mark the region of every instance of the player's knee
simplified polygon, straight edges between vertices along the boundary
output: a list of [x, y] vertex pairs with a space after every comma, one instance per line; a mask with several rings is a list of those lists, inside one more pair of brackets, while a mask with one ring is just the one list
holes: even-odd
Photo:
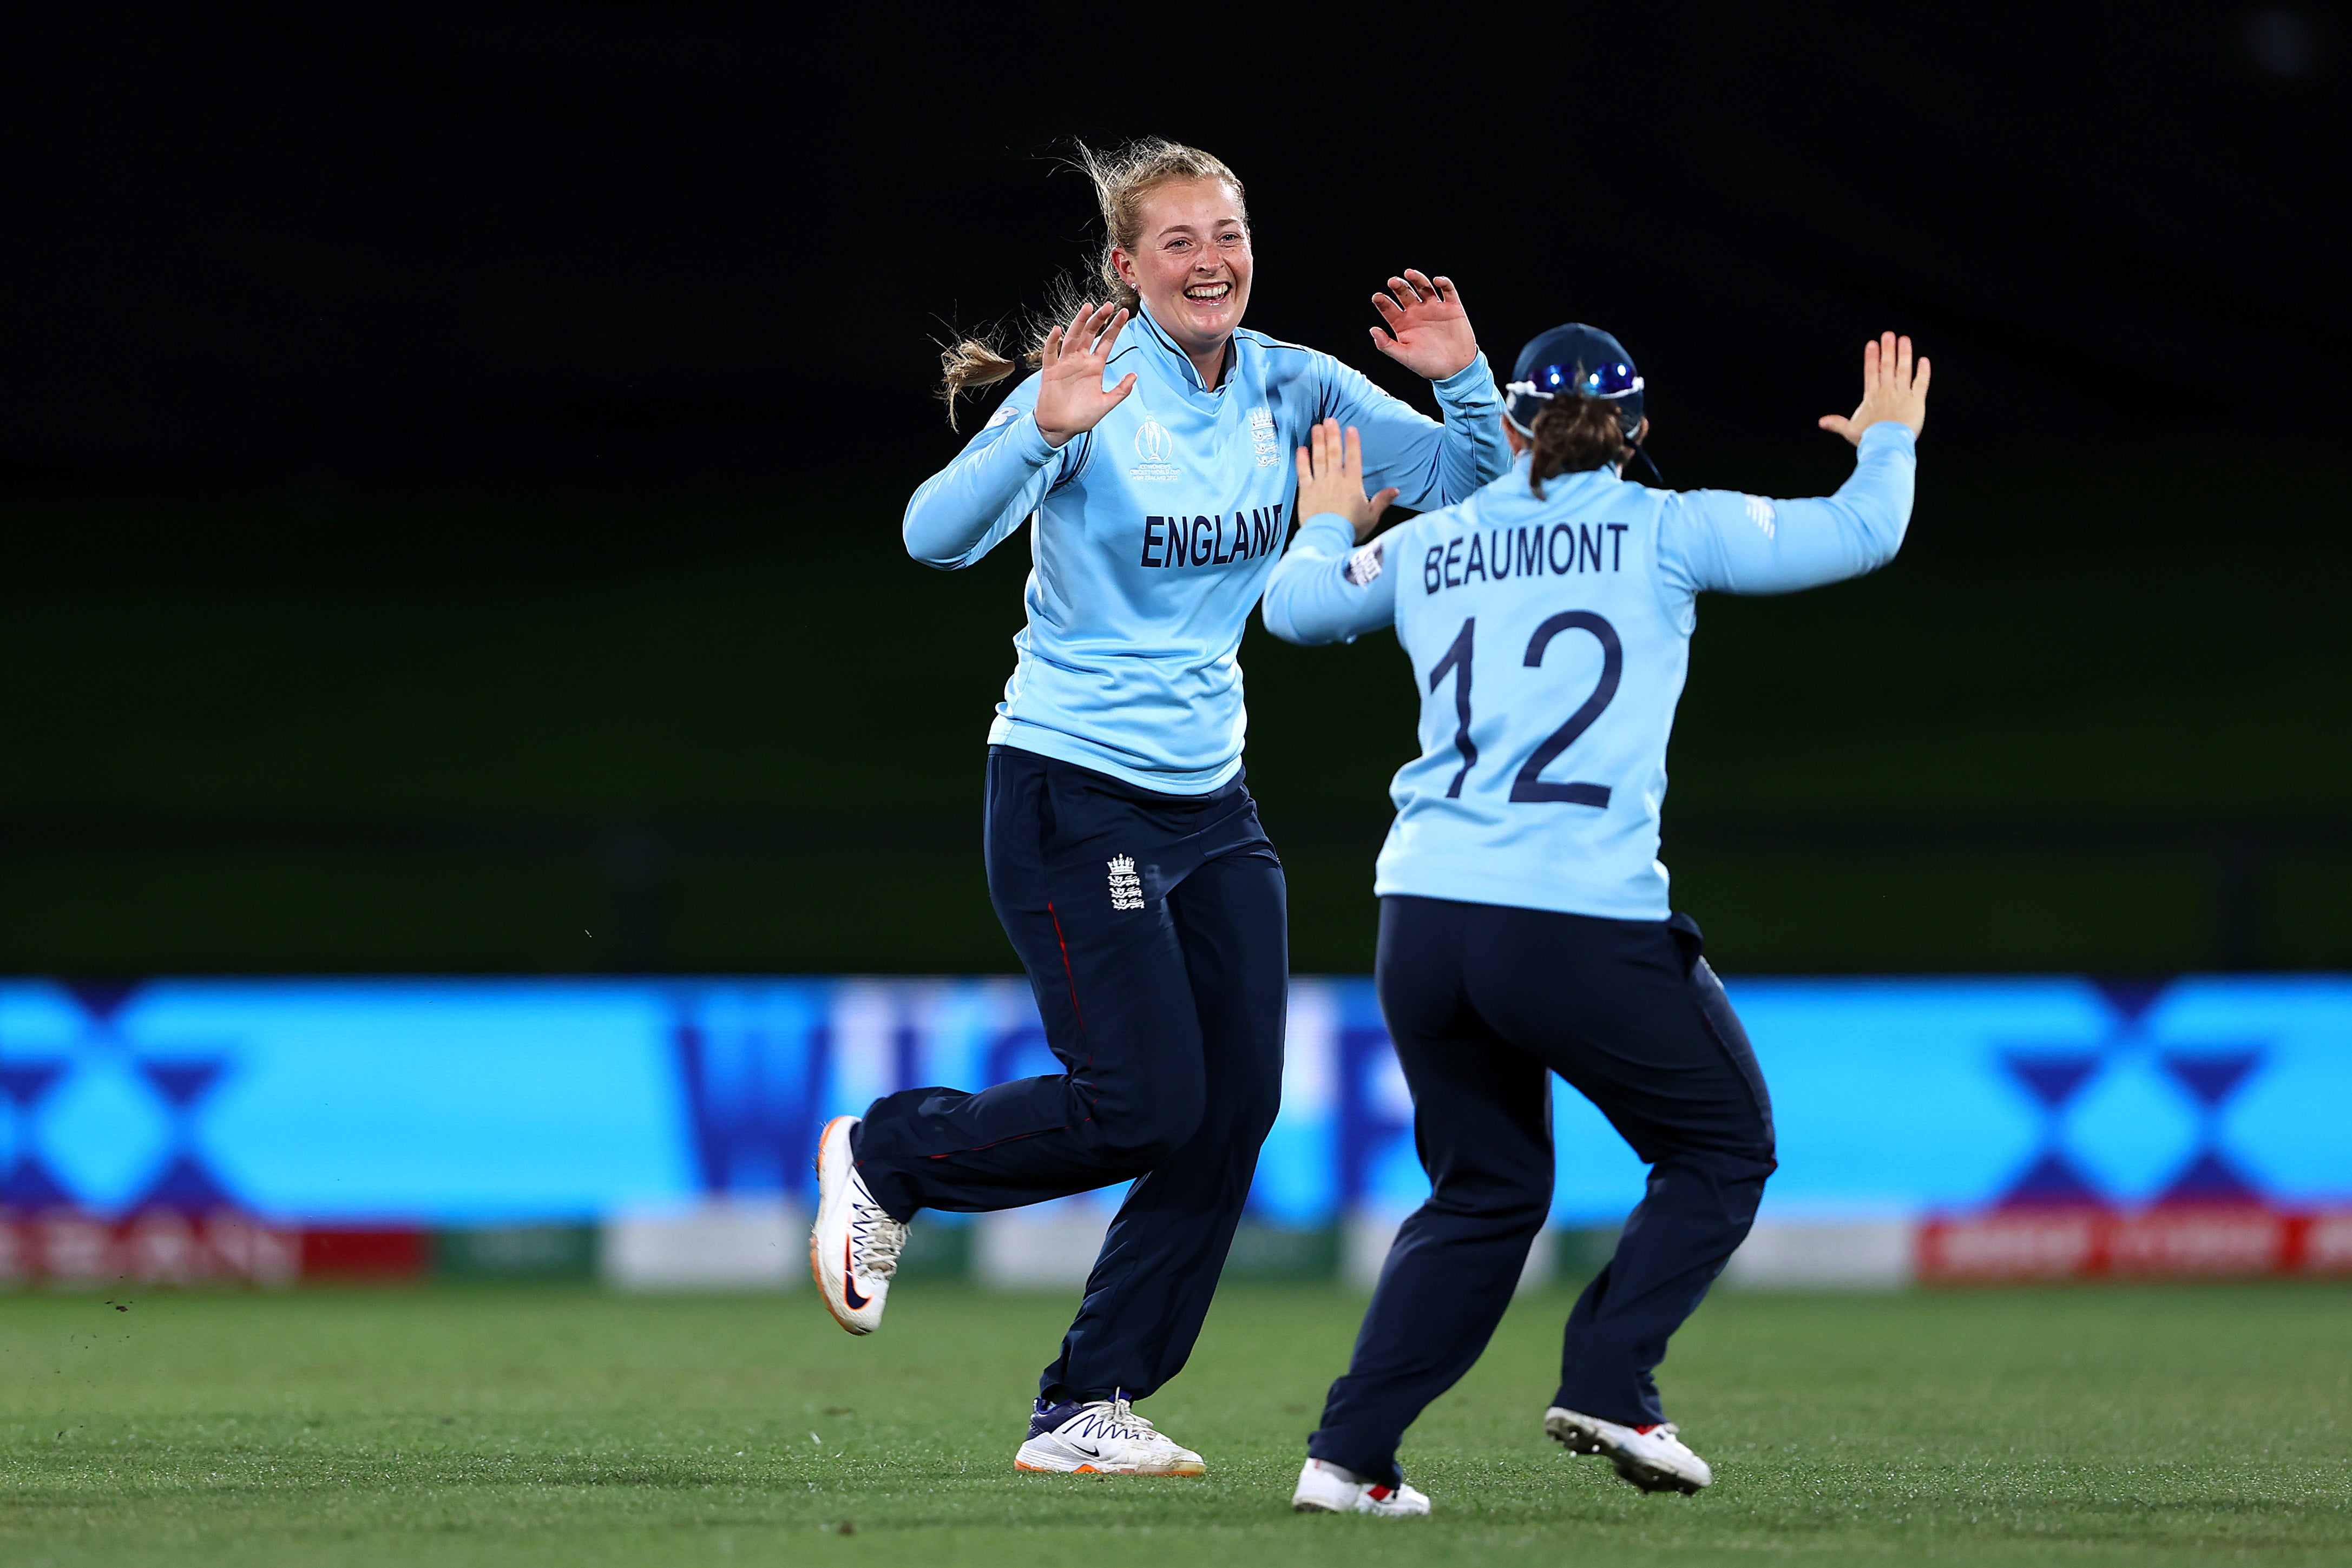
[[1496, 1206], [1479, 1211], [1494, 1234], [1516, 1237], [1533, 1237], [1542, 1229], [1549, 1217], [1550, 1194], [1515, 1195]]
[[1495, 1235], [1535, 1234], [1548, 1220], [1552, 1197], [1552, 1175], [1549, 1166], [1519, 1172], [1500, 1172], [1491, 1169], [1441, 1169], [1433, 1187], [1432, 1204], [1475, 1221], [1480, 1229]]
[[1695, 1161], [1709, 1183], [1720, 1193], [1727, 1212], [1743, 1213], [1751, 1219], [1767, 1181], [1776, 1167], [1769, 1130], [1759, 1140], [1744, 1141], [1738, 1145], [1706, 1150]]
[[1280, 1082], [1277, 1073], [1267, 1082], [1255, 1086], [1237, 1103], [1230, 1124], [1234, 1141], [1246, 1143], [1253, 1147], [1262, 1144], [1272, 1130], [1280, 1110]]
[[1160, 1092], [1120, 1107], [1096, 1106], [1096, 1118], [1105, 1145], [1139, 1167], [1149, 1169], [1191, 1140], [1200, 1126], [1203, 1113], [1203, 1096], [1197, 1084], [1172, 1083], [1161, 1086]]
[[1680, 1145], [1705, 1158], [1723, 1179], [1732, 1179], [1735, 1174], [1759, 1179], [1773, 1169], [1776, 1160], [1775, 1133], [1768, 1108], [1741, 1106], [1720, 1116], [1708, 1134], [1693, 1137], [1688, 1144]]
[[1513, 1233], [1533, 1234], [1542, 1229], [1549, 1217], [1553, 1194], [1548, 1184], [1538, 1188], [1533, 1187], [1510, 1193], [1500, 1199], [1495, 1207], [1498, 1220]]

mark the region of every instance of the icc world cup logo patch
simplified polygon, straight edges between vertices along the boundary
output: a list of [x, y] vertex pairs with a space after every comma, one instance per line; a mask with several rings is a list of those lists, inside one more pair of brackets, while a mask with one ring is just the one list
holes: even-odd
[[1181, 476], [1181, 468], [1168, 459], [1171, 443], [1169, 432], [1157, 421], [1147, 418], [1138, 426], [1134, 438], [1134, 449], [1140, 462], [1129, 471], [1130, 478], [1151, 481], [1173, 481]]

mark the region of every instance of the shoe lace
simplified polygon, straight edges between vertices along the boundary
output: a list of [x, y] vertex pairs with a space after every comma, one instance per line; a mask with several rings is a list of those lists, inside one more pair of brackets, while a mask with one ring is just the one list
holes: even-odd
[[859, 1272], [868, 1277], [886, 1281], [894, 1277], [908, 1235], [908, 1225], [896, 1220], [878, 1208], [859, 1205], [853, 1215], [851, 1228], [853, 1245]]
[[1084, 1417], [1094, 1431], [1099, 1435], [1134, 1439], [1148, 1439], [1158, 1436], [1151, 1421], [1133, 1412], [1128, 1397], [1121, 1394], [1108, 1401], [1093, 1401], [1083, 1406]]

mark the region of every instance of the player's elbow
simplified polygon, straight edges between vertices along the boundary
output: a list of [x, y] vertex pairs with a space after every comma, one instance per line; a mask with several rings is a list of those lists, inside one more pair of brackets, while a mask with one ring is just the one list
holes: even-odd
[[1261, 604], [1261, 616], [1269, 632], [1283, 641], [1300, 646], [1328, 645], [1353, 640], [1344, 616], [1318, 612], [1310, 596], [1278, 580]]
[[1323, 646], [1349, 641], [1344, 630], [1337, 627], [1326, 628], [1287, 618], [1268, 617], [1266, 622], [1268, 630], [1280, 640], [1300, 646]]
[[919, 563], [939, 570], [954, 570], [968, 565], [973, 558], [972, 550], [959, 541], [940, 538], [921, 525], [911, 512], [902, 528], [902, 542], [909, 558]]
[[1891, 510], [1865, 516], [1862, 549], [1864, 571], [1874, 571], [1891, 562], [1898, 553], [1907, 535], [1908, 507], [1901, 511]]
[[918, 563], [941, 570], [954, 570], [971, 562], [975, 543], [966, 520], [952, 517], [952, 508], [940, 506], [934, 480], [919, 488], [909, 500], [902, 516], [901, 539], [908, 555]]
[[1914, 496], [1910, 484], [1899, 483], [1873, 487], [1855, 498], [1853, 513], [1862, 548], [1868, 559], [1867, 570], [1875, 570], [1892, 560], [1905, 542], [1913, 509]]
[[1905, 538], [1906, 514], [1874, 500], [1838, 497], [1829, 502], [1830, 533], [1819, 541], [1822, 566], [1827, 570], [1818, 580], [1840, 580], [1875, 572], [1894, 559]]
[[1280, 640], [1298, 645], [1312, 645], [1318, 640], [1308, 634], [1298, 620], [1291, 594], [1284, 591], [1278, 582], [1268, 593], [1261, 603], [1261, 618], [1268, 632]]
[[1269, 607], [1263, 612], [1262, 618], [1268, 632], [1279, 640], [1297, 645], [1313, 645], [1313, 639], [1307, 637], [1290, 615], [1277, 612]]

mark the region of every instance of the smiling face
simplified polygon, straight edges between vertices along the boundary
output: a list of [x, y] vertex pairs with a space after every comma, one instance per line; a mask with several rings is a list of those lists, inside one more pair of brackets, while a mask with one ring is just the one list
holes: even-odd
[[1156, 322], [1196, 361], [1218, 362], [1247, 305], [1253, 269], [1249, 234], [1238, 192], [1222, 180], [1180, 180], [1161, 184], [1144, 196], [1135, 247], [1115, 246], [1110, 255], [1121, 278], [1135, 288]]

